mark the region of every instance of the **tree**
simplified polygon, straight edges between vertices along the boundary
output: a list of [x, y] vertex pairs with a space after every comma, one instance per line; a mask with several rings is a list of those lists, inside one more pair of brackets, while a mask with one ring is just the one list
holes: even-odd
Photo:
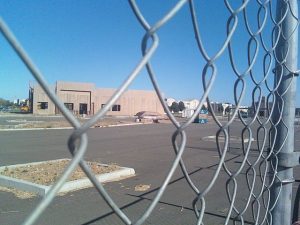
[[7, 106], [5, 107], [10, 106], [12, 106], [14, 104], [8, 100], [6, 100], [2, 98], [0, 98], [0, 106]]
[[223, 105], [221, 104], [219, 105], [218, 106], [218, 113], [223, 113], [224, 109]]
[[178, 105], [179, 107], [179, 111], [183, 111], [185, 108], [185, 106], [183, 102], [181, 100]]
[[206, 106], [204, 105], [202, 105], [201, 110], [208, 110]]
[[225, 112], [226, 114], [230, 112], [231, 111], [230, 106], [228, 106], [225, 108]]
[[179, 112], [180, 111], [179, 106], [180, 105], [176, 102], [173, 102], [170, 108], [173, 112]]

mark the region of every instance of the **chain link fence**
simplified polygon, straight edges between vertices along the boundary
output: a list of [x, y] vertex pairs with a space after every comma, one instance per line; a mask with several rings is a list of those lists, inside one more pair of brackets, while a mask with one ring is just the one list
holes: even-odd
[[[214, 186], [222, 169], [227, 174], [226, 183], [227, 200], [229, 205], [223, 224], [250, 224], [245, 219], [246, 212], [251, 212], [251, 224], [267, 224], [278, 225], [291, 224], [291, 201], [293, 178], [293, 167], [299, 164], [299, 155], [294, 152], [294, 133], [296, 78], [299, 72], [297, 66], [298, 38], [298, 8], [296, 0], [261, 1], [247, 0], [236, 2], [224, 0], [224, 4], [229, 16], [226, 22], [226, 36], [222, 45], [215, 54], [209, 55], [202, 40], [201, 25], [198, 21], [197, 11], [193, 0], [180, 0], [162, 18], [152, 25], [148, 23], [135, 0], [130, 0], [129, 3], [138, 21], [146, 32], [141, 42], [142, 58], [135, 68], [102, 109], [82, 125], [77, 120], [51, 90], [44, 77], [32, 61], [3, 20], [0, 20], [0, 29], [3, 35], [47, 94], [74, 128], [73, 132], [68, 141], [68, 148], [73, 157], [70, 163], [60, 178], [24, 222], [24, 225], [34, 224], [54, 198], [56, 194], [76, 167], [80, 165], [99, 193], [111, 208], [125, 224], [142, 225], [151, 214], [163, 195], [177, 167], [180, 167], [190, 188], [194, 191], [195, 197], [192, 203], [197, 224], [205, 224], [206, 200], [208, 194]], [[143, 68], [146, 68], [151, 81], [165, 111], [175, 128], [171, 140], [176, 156], [168, 173], [151, 203], [147, 209], [139, 219], [133, 221], [118, 207], [83, 159], [87, 148], [87, 130], [103, 117], [140, 73]], [[151, 65], [151, 58], [158, 48], [159, 38], [157, 32], [164, 26], [188, 3], [196, 41], [201, 56], [205, 63], [202, 69], [202, 78], [203, 92], [198, 106], [193, 115], [183, 123], [178, 122], [167, 106], [156, 78], [154, 70]], [[219, 162], [210, 181], [201, 189], [194, 183], [189, 174], [182, 156], [186, 149], [187, 137], [186, 130], [198, 115], [202, 107], [207, 102], [214, 122], [218, 127], [215, 137], [215, 150], [219, 156]], [[227, 53], [229, 57], [229, 63], [236, 78], [234, 85], [234, 106], [229, 121], [222, 121], [216, 115], [211, 105], [210, 94], [217, 77], [222, 75], [217, 73], [218, 59]], [[243, 125], [238, 132], [240, 139], [238, 146], [242, 155], [242, 160], [238, 167], [233, 168], [226, 163], [227, 152], [231, 151], [229, 129], [236, 119]], [[247, 57], [248, 61], [246, 68], [242, 71], [238, 67], [239, 56], [234, 54], [233, 39], [237, 34], [239, 24], [244, 24], [245, 32], [248, 37]], [[246, 92], [246, 85], [252, 85], [252, 116], [244, 118], [241, 112], [240, 108]], [[257, 9], [255, 15], [249, 9], [250, 2], [256, 4]], [[241, 178], [246, 179], [246, 188], [240, 188], [239, 183]], [[260, 117], [260, 110], [264, 107], [266, 112], [264, 117]], [[266, 104], [262, 105], [263, 93], [266, 93]], [[256, 28], [249, 21], [250, 17], [256, 21]], [[254, 67], [260, 65], [261, 72], [257, 72]], [[240, 193], [244, 193], [244, 202], [241, 201]], [[272, 32], [265, 34], [268, 29]]]

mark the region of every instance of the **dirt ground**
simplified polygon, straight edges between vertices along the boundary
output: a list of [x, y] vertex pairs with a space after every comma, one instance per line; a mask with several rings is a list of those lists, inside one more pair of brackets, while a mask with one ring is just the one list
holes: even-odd
[[[24, 180], [34, 183], [44, 185], [50, 185], [54, 183], [60, 176], [70, 161], [71, 160], [60, 160], [62, 161], [47, 162], [36, 165], [21, 166], [16, 168], [6, 168], [2, 171], [0, 171], [0, 175], [2, 175]], [[101, 165], [97, 162], [87, 162], [93, 173], [97, 175], [111, 172], [119, 169], [120, 167], [116, 165], [109, 165], [105, 166]], [[6, 192], [13, 193], [17, 198], [26, 199], [35, 197], [37, 194], [35, 193], [23, 191], [14, 188], [0, 187], [0, 191], [4, 191]], [[85, 173], [82, 171], [80, 167], [77, 167], [75, 171], [71, 175], [67, 181], [77, 180], [86, 177]]]
[[[28, 181], [34, 183], [44, 185], [52, 185], [60, 176], [70, 161], [71, 160], [59, 160], [61, 161], [56, 161], [41, 163], [42, 164], [22, 166], [15, 168], [10, 168], [6, 167], [3, 171], [0, 171], [0, 175], [2, 175], [14, 178]], [[96, 175], [100, 174], [107, 173], [114, 171], [120, 168], [120, 167], [116, 165], [112, 165], [104, 166], [96, 162], [87, 162], [87, 163], [91, 169]], [[77, 180], [83, 178], [86, 176], [79, 166], [76, 169], [69, 178], [68, 181]]]
[[[20, 129], [43, 128], [54, 128], [73, 127], [65, 118], [61, 117], [49, 117], [45, 116], [25, 115], [8, 114], [8, 115], [0, 113], [0, 129]], [[125, 116], [121, 117], [110, 116], [106, 116], [102, 118], [94, 125], [91, 127], [106, 127], [111, 125], [134, 124], [138, 123], [143, 124], [153, 123], [153, 120], [148, 120], [146, 119], [140, 122], [136, 122], [136, 117]], [[78, 121], [82, 124], [86, 122], [89, 118], [88, 116], [86, 117], [77, 117]], [[170, 123], [170, 120], [159, 120], [159, 123]]]
[[[25, 118], [26, 119], [11, 120], [15, 123], [13, 124], [8, 124], [4, 125], [0, 124], [0, 129], [12, 129], [33, 128], [55, 128], [68, 127], [72, 127], [72, 126], [67, 120], [59, 118], [59, 119], [51, 121], [44, 121], [41, 119], [37, 121], [31, 120], [29, 120]], [[96, 127], [105, 127], [105, 126], [122, 124], [131, 123], [135, 123], [135, 119], [130, 117], [122, 118], [107, 117], [100, 120], [93, 126]], [[78, 121], [82, 124], [84, 123], [89, 119], [85, 118], [78, 118]]]

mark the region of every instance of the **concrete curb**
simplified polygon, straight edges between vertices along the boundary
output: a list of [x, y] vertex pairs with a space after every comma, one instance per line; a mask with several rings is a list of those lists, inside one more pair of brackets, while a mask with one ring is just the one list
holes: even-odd
[[30, 192], [36, 193], [39, 195], [43, 196], [48, 192], [50, 187], [33, 183], [23, 180], [13, 178], [5, 176], [0, 175], [0, 186], [8, 187]]
[[27, 131], [42, 130], [55, 130], [74, 129], [74, 127], [58, 127], [56, 128], [25, 128], [9, 129], [0, 129], [0, 133], [2, 130], [3, 132], [10, 131]]
[[[2, 186], [19, 189], [19, 190], [37, 193], [38, 195], [45, 196], [49, 190], [50, 190], [51, 186], [42, 185], [23, 180], [0, 175], [0, 186]], [[132, 168], [124, 167], [120, 167], [120, 169], [109, 173], [99, 174], [101, 175], [96, 175], [97, 180], [102, 183], [115, 181], [127, 178], [135, 175], [135, 170]], [[82, 189], [94, 186], [88, 178], [85, 178], [77, 180], [71, 181], [66, 182], [60, 189], [57, 194], [64, 193], [81, 189]], [[54, 160], [31, 163], [12, 165], [8, 166], [4, 166], [0, 167], [0, 171], [2, 171], [6, 168], [14, 168], [22, 166], [34, 165], [43, 163], [47, 162], [51, 162], [60, 161], [66, 159], [57, 159], [59, 160]], [[103, 166], [109, 166], [106, 164], [99, 164]]]
[[152, 123], [128, 123], [124, 124], [120, 124], [110, 125], [106, 125], [94, 127], [91, 128], [100, 128], [115, 127], [130, 126], [143, 125], [150, 124], [154, 124]]
[[[56, 128], [25, 128], [9, 129], [0, 129], [0, 133], [2, 131], [27, 131], [44, 130], [62, 130], [67, 129], [65, 130], [74, 129], [74, 127], [58, 127]], [[90, 129], [97, 128], [101, 128], [114, 127], [131, 126], [140, 125], [153, 124], [151, 123], [126, 123], [128, 124], [123, 124], [107, 125], [99, 126], [95, 127], [91, 127]]]
[[[206, 141], [216, 141], [216, 136], [208, 136], [201, 138], [201, 140]], [[239, 137], [234, 136], [230, 136], [230, 141], [233, 142], [239, 142], [243, 140]], [[219, 137], [220, 142], [221, 141], [225, 141], [225, 137]], [[246, 138], [245, 137], [244, 142], [248, 143], [246, 142], [249, 142], [249, 140], [250, 139]], [[255, 141], [255, 139], [253, 138], [251, 138], [251, 141]]]

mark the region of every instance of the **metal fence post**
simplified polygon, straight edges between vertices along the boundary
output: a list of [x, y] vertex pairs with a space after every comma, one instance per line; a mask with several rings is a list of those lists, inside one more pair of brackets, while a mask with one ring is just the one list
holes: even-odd
[[[271, 190], [271, 207], [275, 202], [278, 195], [278, 200], [275, 205], [274, 209], [271, 210], [272, 220], [272, 225], [287, 225], [291, 224], [292, 193], [293, 175], [293, 166], [290, 162], [293, 157], [294, 147], [294, 132], [295, 110], [296, 80], [295, 76], [290, 71], [297, 71], [298, 39], [298, 29], [297, 25], [298, 21], [298, 9], [297, 0], [290, 0], [288, 4], [286, 0], [277, 0], [277, 21], [281, 21], [282, 18], [280, 39], [276, 49], [276, 55], [279, 62], [276, 63], [275, 78], [275, 85], [280, 81], [280, 85], [276, 94], [275, 105], [275, 109], [272, 120], [277, 121], [281, 120], [277, 127], [277, 133], [276, 138], [273, 132], [273, 141], [275, 137], [274, 151], [278, 158], [277, 178]], [[281, 82], [279, 78], [283, 74]], [[276, 161], [274, 154], [273, 162]], [[288, 10], [287, 14], [284, 13]], [[283, 110], [282, 114], [279, 113]], [[281, 106], [283, 107], [281, 111]]]

